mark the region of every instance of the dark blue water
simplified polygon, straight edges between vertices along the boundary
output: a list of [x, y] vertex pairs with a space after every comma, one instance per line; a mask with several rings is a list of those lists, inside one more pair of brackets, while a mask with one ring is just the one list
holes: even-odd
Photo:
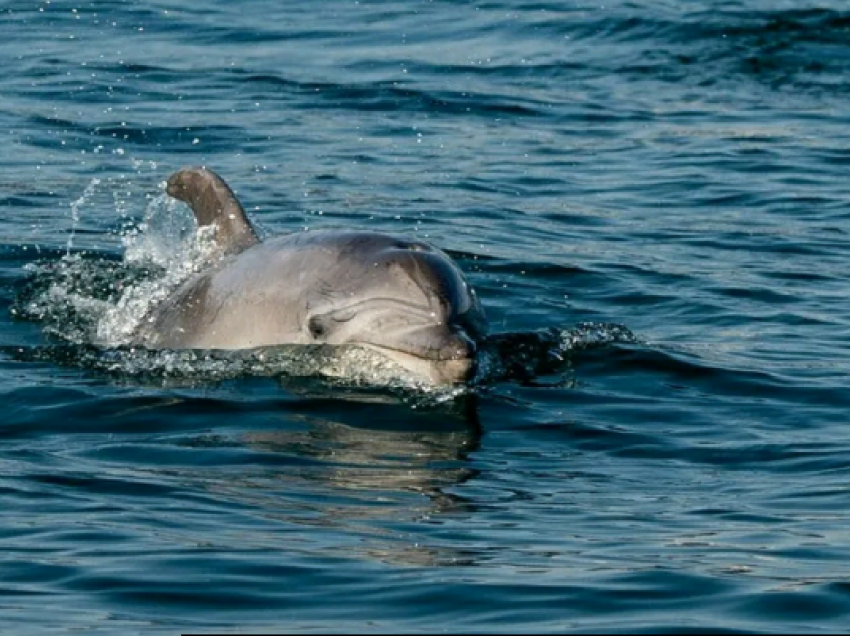
[[[850, 103], [850, 11], [840, 0], [538, 2], [196, 0], [9, 2], [0, 8], [0, 322], [0, 624], [9, 632], [167, 633], [210, 631], [520, 632], [627, 631], [844, 631], [850, 619]], [[90, 347], [91, 330], [146, 275], [121, 261], [141, 225], [168, 245], [170, 216], [186, 212], [163, 202], [162, 180], [184, 164], [206, 164], [226, 176], [266, 234], [350, 226], [414, 236], [451, 251], [479, 292], [495, 331], [579, 336], [557, 368], [493, 379], [465, 393], [428, 401], [398, 390], [353, 388], [304, 377], [284, 381], [253, 369], [184, 358], [152, 362]], [[583, 323], [619, 325], [635, 334], [596, 348]]]

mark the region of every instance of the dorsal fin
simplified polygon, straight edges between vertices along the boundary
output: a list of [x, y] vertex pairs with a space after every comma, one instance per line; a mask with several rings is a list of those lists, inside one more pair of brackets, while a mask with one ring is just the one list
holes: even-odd
[[167, 193], [174, 198], [184, 201], [191, 207], [199, 227], [210, 226], [215, 227], [215, 239], [224, 254], [238, 253], [259, 242], [259, 238], [234, 193], [219, 175], [204, 167], [186, 167], [172, 174], [167, 181]]

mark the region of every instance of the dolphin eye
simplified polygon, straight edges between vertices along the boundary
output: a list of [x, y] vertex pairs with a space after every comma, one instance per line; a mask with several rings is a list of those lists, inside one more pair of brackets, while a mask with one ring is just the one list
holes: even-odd
[[314, 339], [320, 339], [325, 335], [326, 331], [325, 326], [319, 317], [314, 316], [308, 320], [308, 328], [311, 335]]

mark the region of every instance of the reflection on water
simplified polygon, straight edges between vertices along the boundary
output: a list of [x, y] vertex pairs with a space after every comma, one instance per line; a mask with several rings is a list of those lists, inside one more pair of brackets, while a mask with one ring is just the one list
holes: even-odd
[[[249, 457], [238, 459], [239, 469], [236, 473], [225, 466], [214, 480], [204, 473], [203, 489], [220, 499], [262, 510], [265, 518], [295, 525], [354, 533], [359, 539], [357, 545], [345, 548], [346, 554], [414, 565], [467, 563], [469, 559], [456, 548], [423, 544], [418, 523], [439, 523], [440, 516], [470, 514], [475, 510], [472, 503], [452, 489], [474, 478], [478, 472], [469, 465], [469, 456], [479, 448], [481, 435], [475, 395], [466, 395], [441, 407], [413, 408], [386, 395], [369, 394], [346, 400], [344, 412], [338, 399], [305, 400], [294, 408], [302, 412], [281, 412], [277, 429], [267, 418], [269, 428], [203, 435], [181, 440], [180, 445], [230, 454], [249, 452]], [[337, 410], [336, 417], [330, 417], [322, 411]]]

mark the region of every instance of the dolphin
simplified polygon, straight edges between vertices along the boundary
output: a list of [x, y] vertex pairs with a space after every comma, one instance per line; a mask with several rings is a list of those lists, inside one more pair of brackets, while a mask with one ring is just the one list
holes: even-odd
[[143, 318], [133, 338], [133, 344], [155, 349], [205, 349], [242, 350], [289, 344], [357, 345], [376, 352], [429, 383], [444, 385], [469, 382], [475, 372], [477, 343], [486, 335], [487, 321], [475, 293], [456, 264], [446, 253], [426, 243], [374, 232], [338, 230], [301, 232], [261, 241], [232, 190], [218, 174], [204, 167], [188, 167], [173, 173], [167, 181], [167, 194], [190, 205], [199, 227], [209, 227], [218, 256], [209, 267], [191, 276]]

